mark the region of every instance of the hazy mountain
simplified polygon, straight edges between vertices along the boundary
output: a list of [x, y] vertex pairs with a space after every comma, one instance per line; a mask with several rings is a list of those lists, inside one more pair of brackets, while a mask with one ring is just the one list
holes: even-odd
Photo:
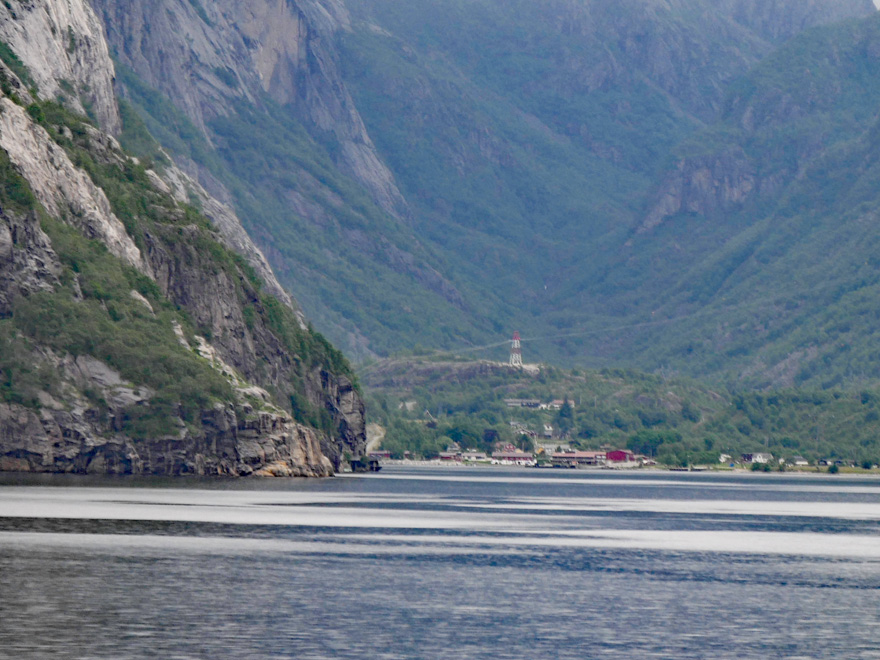
[[[839, 193], [859, 182], [862, 197], [869, 194], [871, 172], [858, 156], [868, 154], [874, 114], [873, 5], [870, 1], [542, 0], [433, 0], [426, 3], [256, 0], [243, 7], [222, 2], [94, 0], [117, 61], [120, 90], [182, 167], [235, 208], [285, 284], [324, 331], [358, 358], [413, 348], [462, 348], [499, 341], [519, 327], [531, 357], [733, 376], [755, 384], [871, 378], [863, 352], [852, 363], [835, 354], [827, 334], [833, 318], [848, 317], [840, 292], [870, 281], [869, 225]], [[844, 184], [828, 176], [834, 158], [846, 160]], [[868, 326], [846, 335], [852, 345], [869, 346]]]

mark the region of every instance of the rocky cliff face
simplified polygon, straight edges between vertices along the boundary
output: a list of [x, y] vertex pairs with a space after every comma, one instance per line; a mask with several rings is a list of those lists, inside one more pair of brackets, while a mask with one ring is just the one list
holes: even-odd
[[160, 191], [173, 195], [178, 202], [184, 204], [195, 198], [200, 204], [203, 213], [217, 229], [225, 244], [235, 252], [243, 256], [254, 269], [264, 284], [266, 290], [297, 313], [301, 326], [305, 328], [305, 319], [295, 302], [278, 281], [275, 274], [263, 253], [255, 244], [242, 225], [240, 220], [229, 205], [213, 197], [197, 182], [173, 164], [163, 169], [161, 177], [154, 178], [153, 182]]
[[649, 210], [637, 231], [645, 233], [661, 224], [665, 219], [680, 213], [692, 213], [708, 216], [733, 209], [744, 203], [758, 187], [757, 169], [741, 148], [732, 148], [721, 152], [695, 158], [681, 160], [673, 170], [668, 173], [650, 206]]
[[[361, 455], [365, 441], [363, 403], [340, 356], [310, 330], [231, 211], [173, 166], [162, 174], [144, 169], [122, 152], [113, 137], [33, 97], [9, 67], [0, 64], [0, 160], [6, 163], [0, 211], [0, 353], [8, 378], [0, 400], [0, 469], [102, 473], [321, 476], [330, 475], [345, 453]], [[0, 9], [0, 36], [32, 74], [39, 98], [52, 97], [71, 80], [93, 95], [63, 99], [69, 109], [82, 109], [83, 100], [105, 130], [118, 130], [119, 112], [112, 92], [113, 68], [98, 22], [88, 5], [76, 2], [20, 3]], [[157, 364], [139, 376], [111, 364], [123, 344], [138, 340], [138, 316], [172, 341], [162, 354], [168, 365]], [[199, 377], [216, 384], [195, 413], [190, 401], [175, 402], [162, 374], [167, 369], [188, 369], [197, 385]], [[54, 324], [67, 308], [71, 333], [84, 332], [77, 324], [96, 323], [95, 340], [64, 342], [21, 319], [23, 309]], [[163, 432], [134, 434], [137, 419], [156, 419], [153, 409], [170, 411], [158, 419]], [[212, 225], [181, 203], [197, 197]], [[123, 299], [108, 289], [126, 290], [120, 276], [136, 284]], [[102, 245], [96, 253], [83, 245]]]
[[63, 149], [50, 139], [49, 135], [33, 121], [24, 109], [8, 98], [2, 98], [0, 102], [0, 148], [4, 149], [20, 174], [29, 182], [39, 201], [51, 215], [67, 219], [90, 238], [100, 240], [110, 252], [132, 266], [149, 274], [149, 269], [139, 250], [121, 222], [113, 213], [106, 195], [85, 173], [74, 165]]
[[[41, 99], [61, 99], [66, 106], [83, 115], [88, 109], [105, 133], [116, 136], [122, 127], [115, 88], [115, 74], [101, 22], [86, 0], [75, 0], [70, 2], [21, 2], [14, 6], [0, 6], [0, 40], [8, 45], [25, 66]], [[53, 214], [64, 213], [78, 221], [89, 236], [104, 227], [108, 233], [101, 237], [111, 250], [134, 265], [140, 257], [121, 225], [111, 212], [105, 196], [82, 172], [73, 167], [57, 146], [42, 140], [26, 126], [20, 112], [6, 119], [6, 135], [18, 135], [15, 141], [8, 139], [1, 146], [12, 154], [17, 166], [34, 187], [42, 204]], [[232, 209], [209, 194], [206, 190], [177, 167], [169, 166], [155, 182], [168, 190], [183, 204], [194, 198], [199, 200], [207, 217], [214, 222], [227, 245], [246, 258], [263, 280], [268, 291], [289, 305], [295, 306], [289, 294], [282, 288], [264, 256], [250, 238]], [[46, 171], [36, 171], [42, 162], [61, 169], [61, 186], [58, 190], [45, 188], [52, 179]], [[0, 64], [20, 97], [28, 102], [32, 100], [27, 89], [5, 65]], [[118, 151], [117, 143], [96, 133], [95, 145], [105, 141]], [[32, 133], [26, 141], [24, 133]]]
[[769, 2], [765, 0], [719, 0], [716, 4], [720, 10], [730, 14], [737, 22], [756, 32], [764, 38], [771, 41], [779, 41], [788, 39], [810, 28], [848, 19], [869, 16], [877, 10], [872, 0], [854, 0], [845, 2], [831, 3], [820, 0], [802, 0], [798, 2]]
[[[691, 142], [690, 148], [697, 153], [680, 158], [666, 174], [648, 201], [648, 208], [638, 232], [643, 233], [679, 213], [695, 213], [709, 217], [735, 212], [749, 203], [775, 197], [815, 162], [820, 155], [843, 135], [854, 137], [864, 131], [873, 115], [860, 108], [860, 96], [870, 85], [870, 75], [859, 72], [872, 68], [880, 56], [876, 32], [876, 10], [871, 3], [847, 7], [848, 11], [823, 4], [782, 5], [771, 11], [770, 4], [761, 7], [741, 1], [730, 6], [744, 23], [755, 24], [775, 38], [798, 32], [815, 21], [870, 14], [875, 15], [875, 20], [844, 24], [800, 36], [796, 44], [775, 55], [731, 87], [715, 125]], [[865, 80], [854, 85], [845, 81], [864, 76]], [[833, 116], [843, 110], [851, 115], [843, 119]], [[801, 51], [812, 52], [811, 58], [802, 58]]]
[[[57, 371], [63, 379], [65, 393], [57, 397], [44, 393], [38, 409], [9, 403], [0, 403], [0, 471], [118, 474], [264, 476], [328, 476], [333, 474], [333, 464], [322, 452], [322, 441], [320, 432], [295, 423], [281, 410], [261, 410], [220, 404], [202, 413], [200, 434], [187, 433], [183, 427], [178, 435], [135, 440], [122, 433], [119, 422], [127, 406], [148, 404], [152, 393], [134, 387], [103, 362], [87, 356], [71, 357], [45, 352], [31, 356]], [[96, 408], [82, 391], [98, 392], [105, 401], [109, 414]]]
[[105, 131], [116, 135], [121, 129], [121, 121], [116, 101], [114, 86], [115, 75], [101, 24], [85, 0], [71, 0], [64, 2], [46, 2], [38, 0], [22, 0], [12, 3], [8, 2], [0, 4], [0, 38], [26, 63], [38, 93], [43, 98], [53, 99], [61, 96], [70, 107], [84, 114], [87, 108]]
[[209, 139], [211, 118], [235, 112], [236, 102], [242, 101], [259, 106], [265, 95], [305, 120], [318, 132], [334, 135], [339, 144], [338, 165], [362, 184], [385, 211], [403, 217], [409, 212], [390, 172], [380, 159], [339, 73], [334, 44], [338, 32], [349, 29], [349, 15], [341, 0], [262, 0], [205, 2], [181, 0], [159, 3], [147, 3], [130, 0], [91, 0], [104, 23], [111, 44], [121, 61], [142, 79], [171, 98]]

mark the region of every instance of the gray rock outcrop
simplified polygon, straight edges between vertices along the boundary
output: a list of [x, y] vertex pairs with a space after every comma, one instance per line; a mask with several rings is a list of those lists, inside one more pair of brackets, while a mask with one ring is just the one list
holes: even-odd
[[114, 87], [115, 74], [101, 23], [86, 0], [47, 1], [43, 0], [18, 0], [13, 3], [0, 3], [0, 39], [8, 45], [28, 68], [41, 98], [52, 99], [63, 97], [68, 107], [83, 114], [89, 109], [104, 130], [112, 134], [118, 134], [122, 127]]
[[112, 210], [105, 194], [81, 169], [75, 167], [63, 149], [53, 142], [44, 129], [35, 123], [22, 108], [6, 97], [0, 100], [0, 148], [5, 150], [18, 170], [30, 184], [39, 201], [52, 216], [64, 218], [90, 238], [100, 239], [114, 255], [133, 266], [148, 273], [140, 251]]
[[339, 144], [339, 166], [364, 186], [383, 209], [399, 217], [410, 213], [389, 169], [383, 164], [343, 81], [334, 48], [337, 34], [349, 28], [349, 14], [341, 0], [249, 0], [245, 3], [223, 0], [205, 3], [176, 0], [161, 3], [126, 0], [90, 0], [106, 26], [107, 36], [121, 62], [136, 72], [140, 78], [169, 97], [190, 118], [209, 140], [214, 138], [208, 125], [213, 117], [234, 113], [235, 103], [243, 101], [260, 107], [264, 95], [306, 120], [317, 131], [332, 134]]
[[737, 148], [701, 157], [681, 160], [675, 169], [668, 173], [637, 232], [644, 233], [658, 226], [667, 218], [680, 213], [692, 213], [708, 216], [737, 207], [747, 201], [759, 184], [755, 166], [741, 149]]
[[333, 466], [321, 452], [319, 434], [314, 430], [293, 423], [288, 416], [260, 413], [240, 419], [233, 410], [222, 407], [205, 413], [202, 419], [206, 432], [200, 436], [158, 438], [136, 442], [121, 434], [95, 434], [95, 422], [83, 412], [46, 408], [37, 411], [18, 405], [0, 404], [0, 471], [136, 475], [205, 475], [226, 476], [319, 477], [333, 475]]

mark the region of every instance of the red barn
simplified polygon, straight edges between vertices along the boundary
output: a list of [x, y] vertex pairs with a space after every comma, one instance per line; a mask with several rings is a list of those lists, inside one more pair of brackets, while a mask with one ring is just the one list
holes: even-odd
[[613, 450], [606, 452], [606, 460], [609, 462], [633, 462], [636, 460], [633, 452], [629, 450]]

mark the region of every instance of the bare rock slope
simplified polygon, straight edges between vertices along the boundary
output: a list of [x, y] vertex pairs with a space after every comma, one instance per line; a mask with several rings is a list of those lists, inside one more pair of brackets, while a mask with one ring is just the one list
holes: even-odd
[[110, 42], [119, 58], [143, 80], [168, 96], [210, 138], [209, 119], [232, 112], [238, 100], [258, 105], [264, 93], [281, 106], [290, 106], [318, 130], [334, 135], [339, 144], [341, 166], [368, 190], [378, 204], [392, 215], [407, 215], [407, 206], [391, 174], [378, 155], [341, 76], [334, 48], [336, 33], [349, 29], [349, 14], [341, 0], [249, 0], [245, 2], [226, 0], [204, 3], [177, 0], [162, 3], [127, 0], [91, 0], [104, 23]]

